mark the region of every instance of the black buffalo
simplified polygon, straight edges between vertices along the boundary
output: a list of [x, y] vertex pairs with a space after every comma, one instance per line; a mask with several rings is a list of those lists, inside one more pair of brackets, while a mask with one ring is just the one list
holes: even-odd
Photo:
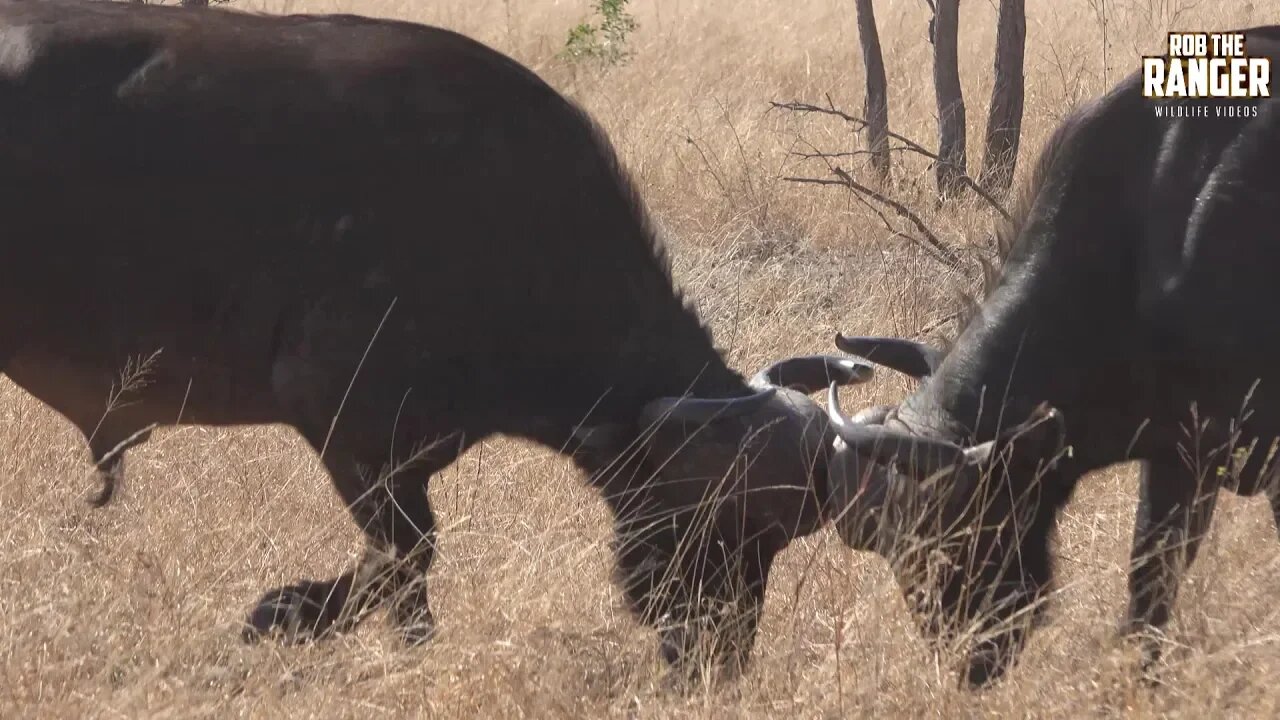
[[[1273, 456], [1280, 430], [1280, 290], [1280, 105], [1270, 99], [1159, 101], [1181, 109], [1182, 118], [1158, 117], [1136, 74], [1066, 120], [1047, 144], [1000, 277], [948, 352], [893, 338], [837, 338], [840, 347], [923, 379], [919, 388], [897, 407], [872, 408], [851, 419], [831, 408], [841, 436], [831, 484], [845, 539], [855, 546], [877, 549], [892, 558], [904, 589], [929, 635], [973, 634], [967, 680], [980, 685], [999, 677], [1021, 646], [1051, 585], [1050, 535], [1057, 516], [1086, 472], [1128, 460], [1142, 461], [1142, 476], [1124, 633], [1141, 633], [1147, 663], [1157, 657], [1159, 631], [1167, 624], [1179, 581], [1210, 521], [1218, 489], [1269, 494], [1277, 514]], [[1271, 57], [1280, 45], [1280, 27], [1246, 30], [1249, 55]]]
[[[710, 647], [722, 661], [743, 658], [750, 647], [771, 563], [791, 538], [816, 530], [821, 520], [813, 478], [825, 478], [827, 417], [814, 402], [781, 382], [807, 390], [868, 379], [870, 366], [836, 356], [804, 358], [770, 367], [750, 382], [728, 367], [675, 287], [655, 228], [606, 139], [586, 115], [517, 62], [445, 29], [343, 15], [282, 17], [103, 2], [0, 1], [0, 162], [4, 260], [0, 273], [0, 365], [11, 379], [84, 430], [95, 461], [115, 483], [124, 453], [158, 424], [287, 423], [313, 445], [371, 546], [363, 562], [338, 578], [305, 581], [267, 593], [250, 617], [249, 636], [279, 631], [302, 640], [351, 626], [383, 603], [409, 640], [425, 638], [433, 627], [424, 584], [435, 543], [427, 480], [476, 442], [498, 433], [528, 439], [573, 456], [608, 502], [616, 519], [618, 575], [630, 607], [662, 630], [665, 657], [679, 663], [690, 649]], [[144, 378], [111, 413], [103, 410], [123, 368], [142, 365]]]

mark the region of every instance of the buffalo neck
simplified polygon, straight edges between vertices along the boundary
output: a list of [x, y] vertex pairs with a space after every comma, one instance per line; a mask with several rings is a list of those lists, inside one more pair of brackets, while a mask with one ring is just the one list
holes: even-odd
[[902, 405], [899, 420], [913, 431], [931, 433], [961, 443], [990, 441], [1000, 430], [1021, 423], [1040, 402], [1047, 402], [1062, 411], [1071, 445], [1084, 445], [1097, 458], [1082, 458], [1084, 465], [1100, 465], [1115, 461], [1119, 416], [1110, 410], [1126, 404], [1136, 325], [1136, 247], [1141, 231], [1133, 208], [1139, 207], [1147, 156], [1154, 154], [1155, 142], [1143, 139], [1150, 109], [1135, 106], [1142, 100], [1133, 83], [1126, 83], [1067, 121], [1044, 159], [1033, 197], [997, 283], [954, 344], [938, 370]]
[[709, 330], [703, 325], [694, 309], [683, 302], [678, 293], [673, 293], [667, 313], [655, 315], [629, 329], [621, 342], [614, 391], [623, 414], [637, 412], [646, 403], [656, 398], [688, 395], [707, 398], [733, 397], [748, 394], [750, 390], [740, 374], [731, 369], [715, 346]]

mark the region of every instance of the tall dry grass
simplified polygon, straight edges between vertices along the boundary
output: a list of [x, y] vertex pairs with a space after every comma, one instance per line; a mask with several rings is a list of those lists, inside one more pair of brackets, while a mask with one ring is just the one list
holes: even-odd
[[[87, 453], [76, 430], [5, 380], [0, 394], [0, 717], [405, 716], [449, 717], [1222, 716], [1280, 715], [1279, 541], [1263, 500], [1224, 499], [1202, 557], [1184, 587], [1160, 689], [1133, 682], [1133, 658], [1110, 641], [1125, 601], [1124, 578], [1135, 500], [1134, 474], [1124, 467], [1086, 479], [1062, 520], [1056, 552], [1062, 580], [1051, 617], [1005, 682], [984, 694], [959, 691], [947, 663], [924, 650], [881, 559], [847, 550], [828, 532], [786, 550], [774, 578], [750, 676], [735, 686], [678, 698], [664, 691], [652, 634], [634, 625], [609, 581], [608, 523], [603, 506], [565, 462], [541, 449], [499, 439], [474, 450], [432, 482], [442, 542], [431, 583], [441, 633], [428, 646], [406, 650], [381, 621], [317, 647], [243, 646], [236, 633], [243, 614], [264, 589], [305, 576], [328, 576], [357, 559], [359, 538], [306, 445], [283, 428], [169, 430], [131, 453], [126, 494], [107, 510], [90, 511]], [[821, 172], [789, 154], [799, 148], [850, 149], [858, 140], [842, 123], [767, 111], [767, 101], [796, 99], [859, 108], [862, 82], [852, 2], [802, 0], [639, 0], [632, 62], [604, 73], [555, 59], [568, 28], [586, 15], [587, 0], [275, 0], [241, 4], [270, 11], [344, 11], [407, 18], [454, 28], [513, 54], [588, 108], [607, 128], [671, 238], [678, 272], [736, 366], [749, 370], [777, 355], [827, 350], [833, 330], [900, 334], [947, 333], [958, 292], [975, 290], [971, 279], [948, 275], [845, 192], [788, 185], [783, 175]], [[1022, 169], [1068, 108], [1130, 72], [1168, 29], [1241, 27], [1280, 19], [1280, 3], [1159, 0], [1031, 0], [1028, 9], [1028, 93]], [[934, 125], [924, 2], [882, 0], [877, 6], [891, 89], [892, 128], [932, 146]], [[995, 2], [969, 2], [962, 15], [962, 75], [968, 102], [971, 162], [977, 161], [991, 79]], [[989, 242], [992, 214], [978, 204], [936, 211], [928, 201], [929, 171], [918, 159], [902, 157], [894, 192], [918, 209], [946, 242], [978, 252]], [[901, 397], [908, 385], [888, 373], [845, 399], [858, 405]]]

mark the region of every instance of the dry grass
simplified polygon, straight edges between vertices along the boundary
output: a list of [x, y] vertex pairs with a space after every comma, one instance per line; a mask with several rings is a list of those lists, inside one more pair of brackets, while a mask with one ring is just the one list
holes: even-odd
[[[751, 675], [735, 687], [680, 698], [662, 691], [653, 637], [628, 618], [609, 579], [605, 509], [564, 461], [540, 449], [496, 439], [471, 452], [432, 484], [443, 533], [432, 588], [442, 632], [428, 647], [406, 650], [380, 621], [317, 648], [243, 647], [236, 624], [263, 589], [303, 576], [327, 576], [356, 559], [358, 537], [305, 444], [282, 428], [167, 430], [131, 454], [126, 494], [107, 510], [90, 511], [87, 451], [70, 425], [5, 381], [0, 393], [0, 717], [368, 716], [372, 713], [448, 717], [706, 716], [711, 717], [1178, 715], [1276, 716], [1280, 711], [1280, 643], [1273, 602], [1280, 594], [1280, 545], [1263, 500], [1224, 499], [1209, 543], [1184, 590], [1162, 690], [1132, 683], [1132, 657], [1111, 646], [1111, 632], [1124, 606], [1124, 573], [1135, 502], [1134, 474], [1123, 468], [1089, 478], [1063, 518], [1057, 552], [1063, 582], [1051, 618], [1005, 683], [980, 695], [956, 690], [949, 668], [922, 648], [882, 560], [845, 549], [827, 532], [789, 548], [775, 576]], [[861, 81], [852, 2], [804, 0], [648, 0], [639, 3], [633, 62], [606, 74], [555, 60], [568, 27], [584, 16], [587, 0], [270, 1], [269, 11], [348, 11], [409, 18], [456, 28], [511, 53], [588, 107], [607, 127], [672, 239], [679, 272], [737, 366], [748, 370], [777, 355], [827, 349], [833, 330], [911, 335], [939, 324], [972, 282], [947, 276], [844, 193], [780, 183], [779, 176], [807, 170], [787, 153], [798, 148], [849, 149], [856, 141], [846, 126], [766, 111], [768, 100], [822, 101], [825, 92], [850, 110], [861, 106]], [[1027, 123], [1022, 167], [1067, 108], [1134, 69], [1167, 27], [1216, 29], [1280, 19], [1280, 2], [1034, 0], [1029, 3]], [[933, 145], [933, 110], [924, 2], [877, 2], [891, 85], [893, 129]], [[991, 75], [994, 2], [965, 3], [961, 47], [973, 159], [977, 158]], [[988, 243], [992, 217], [976, 206], [923, 214], [946, 242], [976, 249]], [[899, 195], [926, 209], [927, 170], [915, 160], [899, 167]], [[900, 397], [907, 384], [886, 374], [871, 387], [850, 391], [850, 405]], [[1101, 9], [1107, 13], [1107, 69], [1099, 34]]]

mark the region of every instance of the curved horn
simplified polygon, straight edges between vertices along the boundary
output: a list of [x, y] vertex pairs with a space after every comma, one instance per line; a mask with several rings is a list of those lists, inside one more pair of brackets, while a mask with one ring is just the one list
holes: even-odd
[[848, 353], [861, 356], [867, 359], [918, 379], [931, 375], [938, 367], [946, 355], [943, 351], [918, 342], [896, 338], [854, 336], [849, 338], [838, 332], [834, 341], [838, 349]]
[[874, 367], [862, 359], [819, 354], [788, 358], [774, 363], [763, 369], [752, 378], [751, 384], [757, 388], [772, 385], [799, 389], [806, 393], [812, 393], [822, 389], [832, 382], [842, 385], [849, 385], [867, 382], [874, 376]]
[[776, 393], [778, 387], [770, 386], [746, 396], [730, 398], [661, 397], [647, 403], [641, 411], [640, 419], [643, 426], [649, 426], [666, 417], [692, 423], [703, 424], [716, 420], [737, 417], [755, 412], [771, 400]]
[[833, 382], [829, 390], [828, 416], [834, 430], [849, 449], [882, 464], [896, 463], [900, 466], [914, 464], [928, 474], [943, 466], [959, 463], [967, 458], [965, 450], [949, 442], [927, 438], [886, 428], [880, 425], [868, 425], [855, 423], [840, 410], [836, 386]]

